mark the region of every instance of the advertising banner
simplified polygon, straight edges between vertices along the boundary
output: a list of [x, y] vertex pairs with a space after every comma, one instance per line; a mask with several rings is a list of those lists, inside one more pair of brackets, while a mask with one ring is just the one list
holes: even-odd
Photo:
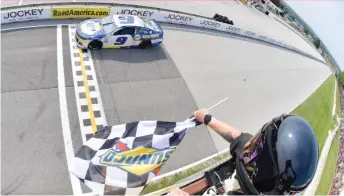
[[151, 9], [138, 8], [128, 7], [127, 7], [115, 7], [111, 8], [111, 15], [124, 14], [126, 14], [138, 16], [141, 18], [147, 18], [154, 19], [156, 18], [155, 13], [159, 11]]
[[68, 8], [63, 7], [59, 8], [60, 7], [55, 7], [51, 9], [51, 18], [54, 19], [83, 18], [100, 18], [104, 17], [109, 16], [110, 12], [110, 8], [106, 7], [66, 7]]
[[1, 13], [1, 23], [8, 23], [24, 21], [37, 20], [46, 19], [50, 19], [51, 8], [37, 8], [31, 7], [33, 8], [21, 8], [23, 9], [5, 11]]
[[202, 19], [200, 17], [199, 22], [199, 27], [211, 29], [217, 29], [215, 30], [223, 29], [222, 26], [223, 28], [226, 24], [227, 26], [227, 24], [215, 21], [216, 20]]
[[111, 10], [111, 14], [127, 14], [139, 16], [140, 18], [144, 18], [153, 19], [159, 22], [173, 23], [176, 24], [185, 24], [189, 25], [194, 21], [195, 17], [188, 15], [181, 14], [172, 12], [168, 12], [164, 11], [149, 9], [140, 8], [122, 7], [113, 7]]
[[165, 22], [177, 24], [183, 24], [188, 25], [195, 24], [195, 20], [196, 18], [190, 15], [179, 14], [177, 13], [161, 12], [161, 17], [164, 23]]

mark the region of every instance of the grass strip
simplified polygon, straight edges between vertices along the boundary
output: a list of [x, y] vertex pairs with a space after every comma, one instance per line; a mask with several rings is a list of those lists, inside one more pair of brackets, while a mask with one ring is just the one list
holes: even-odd
[[[339, 140], [340, 130], [338, 130], [338, 131], [331, 146], [324, 170], [324, 171], [321, 177], [319, 185], [316, 192], [316, 195], [328, 195], [329, 192], [331, 187], [334, 176], [336, 172], [337, 162], [339, 150]], [[336, 116], [341, 116], [340, 99], [340, 92], [337, 85], [337, 90], [336, 97], [337, 95], [336, 102]]]
[[323, 174], [322, 173], [321, 179], [316, 192], [316, 195], [328, 195], [332, 182], [332, 180], [336, 171], [337, 163], [339, 148], [339, 131], [337, 131], [337, 133], [331, 146], [326, 163]]

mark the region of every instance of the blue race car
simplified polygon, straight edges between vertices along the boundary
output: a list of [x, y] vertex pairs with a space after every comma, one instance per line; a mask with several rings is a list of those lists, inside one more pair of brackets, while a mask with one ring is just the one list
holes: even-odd
[[153, 20], [149, 19], [142, 19], [137, 16], [129, 15], [113, 15], [100, 19], [90, 19], [83, 21], [78, 25], [75, 36], [78, 47], [83, 48], [95, 49], [108, 48], [124, 48], [133, 47], [146, 48], [152, 45], [157, 45], [162, 43], [163, 37], [163, 31], [161, 27]]

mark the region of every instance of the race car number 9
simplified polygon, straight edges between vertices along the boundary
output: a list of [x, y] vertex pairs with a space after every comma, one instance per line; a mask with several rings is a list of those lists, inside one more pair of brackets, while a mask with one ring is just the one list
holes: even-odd
[[127, 38], [128, 37], [119, 37], [115, 40], [117, 41], [113, 44], [116, 45], [122, 45], [126, 42]]

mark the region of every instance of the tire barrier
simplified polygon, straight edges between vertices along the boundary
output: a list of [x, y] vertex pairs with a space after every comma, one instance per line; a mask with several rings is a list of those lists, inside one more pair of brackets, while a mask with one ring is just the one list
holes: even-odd
[[233, 21], [228, 19], [228, 17], [220, 15], [216, 13], [213, 17], [214, 20], [216, 21], [226, 23], [224, 24], [234, 25]]

